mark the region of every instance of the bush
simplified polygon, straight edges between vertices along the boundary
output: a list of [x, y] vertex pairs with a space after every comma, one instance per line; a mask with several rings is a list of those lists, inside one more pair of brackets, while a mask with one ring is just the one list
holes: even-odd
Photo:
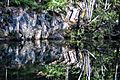
[[11, 0], [10, 5], [13, 6], [19, 6], [28, 7], [34, 9], [38, 8], [39, 6], [36, 2], [35, 0]]

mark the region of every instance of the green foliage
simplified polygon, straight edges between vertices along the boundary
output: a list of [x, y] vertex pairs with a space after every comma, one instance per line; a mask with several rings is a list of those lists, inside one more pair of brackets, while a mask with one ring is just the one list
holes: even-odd
[[66, 1], [64, 0], [51, 0], [47, 3], [48, 7], [48, 8], [53, 9], [60, 7], [64, 7], [64, 5]]
[[[51, 77], [58, 78], [64, 78], [65, 71], [65, 67], [64, 66], [56, 65], [43, 65], [37, 66], [39, 65], [34, 66], [30, 65], [32, 66], [27, 66], [27, 68], [23, 68], [25, 69], [21, 68], [20, 67], [19, 71], [19, 75], [24, 76], [22, 75], [27, 76], [31, 74], [35, 74], [39, 76]], [[13, 75], [16, 75], [18, 72], [18, 71], [14, 70], [15, 71], [9, 74]]]
[[50, 76], [60, 77], [64, 75], [64, 68], [63, 70], [62, 66], [56, 65], [45, 65], [45, 69], [44, 67], [43, 72]]
[[67, 0], [45, 0], [39, 3], [41, 4], [39, 4], [34, 0], [11, 0], [10, 4], [13, 6], [20, 6], [29, 7], [33, 9], [39, 9], [37, 8], [46, 9], [56, 9], [61, 8], [61, 10], [64, 6], [65, 8], [65, 4]]
[[35, 0], [11, 0], [10, 4], [14, 6], [20, 6], [29, 7], [33, 9], [35, 9], [39, 7], [39, 6], [36, 2]]

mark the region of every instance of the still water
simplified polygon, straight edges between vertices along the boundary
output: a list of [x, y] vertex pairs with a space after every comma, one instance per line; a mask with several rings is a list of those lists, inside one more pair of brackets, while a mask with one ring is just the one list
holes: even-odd
[[15, 42], [9, 41], [11, 42], [0, 42], [0, 80], [119, 80], [120, 78], [120, 58], [119, 41], [106, 41], [102, 40], [98, 41], [87, 40], [79, 41], [49, 41], [45, 40], [41, 41], [39, 40], [37, 41], [29, 41]]

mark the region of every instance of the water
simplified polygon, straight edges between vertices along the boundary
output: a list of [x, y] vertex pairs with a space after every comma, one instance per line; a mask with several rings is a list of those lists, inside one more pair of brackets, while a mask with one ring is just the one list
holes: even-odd
[[97, 41], [88, 40], [76, 41], [49, 41], [45, 40], [41, 41], [37, 40], [39, 41], [29, 41], [15, 42], [9, 41], [11, 42], [0, 42], [0, 80], [91, 80], [119, 80], [120, 78], [120, 58], [119, 41], [107, 41], [103, 40]]

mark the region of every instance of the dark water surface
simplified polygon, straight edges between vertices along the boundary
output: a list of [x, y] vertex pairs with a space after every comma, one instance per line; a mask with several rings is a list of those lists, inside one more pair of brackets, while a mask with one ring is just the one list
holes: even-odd
[[46, 41], [48, 40], [41, 41], [37, 40], [39, 41], [33, 41], [13, 42], [0, 42], [0, 80], [120, 80], [120, 50], [119, 41], [103, 41], [105, 40], [95, 41], [88, 40], [80, 41]]

